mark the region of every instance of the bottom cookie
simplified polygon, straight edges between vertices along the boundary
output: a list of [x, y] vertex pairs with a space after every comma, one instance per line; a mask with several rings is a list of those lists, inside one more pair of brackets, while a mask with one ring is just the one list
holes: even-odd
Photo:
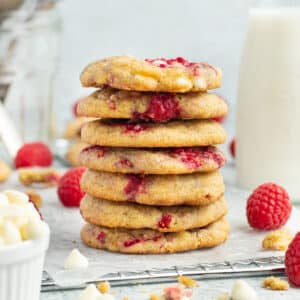
[[116, 252], [142, 254], [156, 254], [182, 252], [196, 249], [213, 247], [222, 243], [228, 238], [229, 232], [229, 224], [225, 216], [206, 227], [173, 233], [163, 233], [152, 230], [146, 230], [142, 229], [138, 230], [118, 229], [110, 229], [90, 224], [86, 224], [81, 231], [81, 238], [85, 244], [93, 248], [104, 249]]

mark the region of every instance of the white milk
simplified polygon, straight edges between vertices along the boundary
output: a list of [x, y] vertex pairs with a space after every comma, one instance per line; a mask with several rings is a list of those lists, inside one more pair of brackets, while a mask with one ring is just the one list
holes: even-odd
[[300, 8], [264, 8], [254, 9], [250, 12], [249, 28], [241, 62], [237, 110], [237, 182], [239, 186], [251, 189], [264, 182], [272, 181], [281, 185], [287, 189], [293, 199], [300, 201]]

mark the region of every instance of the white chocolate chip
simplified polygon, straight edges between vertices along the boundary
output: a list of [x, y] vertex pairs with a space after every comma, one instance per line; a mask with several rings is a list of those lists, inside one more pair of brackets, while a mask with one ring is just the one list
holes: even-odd
[[237, 280], [234, 285], [232, 289], [231, 295], [231, 299], [234, 300], [256, 300], [258, 299], [255, 291], [251, 286], [244, 281], [242, 280]]
[[4, 191], [4, 193], [7, 197], [10, 203], [14, 204], [18, 204], [20, 205], [24, 204], [24, 205], [28, 203], [29, 201], [29, 197], [25, 194], [21, 192], [12, 190], [6, 190], [8, 191]]
[[88, 266], [88, 259], [83, 255], [82, 255], [78, 249], [75, 249], [71, 251], [69, 255], [65, 261], [64, 266], [65, 269], [76, 269], [87, 268]]
[[82, 291], [79, 297], [79, 300], [98, 300], [98, 297], [101, 296], [101, 295], [97, 288], [94, 284], [90, 284]]
[[0, 196], [0, 206], [9, 204], [8, 198], [5, 194], [1, 193]]
[[5, 244], [8, 245], [15, 244], [21, 242], [22, 240], [20, 232], [18, 228], [15, 224], [10, 221], [5, 221], [2, 227], [2, 238]]
[[194, 81], [194, 83], [195, 87], [203, 89], [206, 89], [207, 85], [205, 80], [203, 78], [199, 77], [197, 77]]
[[27, 223], [24, 227], [24, 239], [27, 240], [34, 240], [38, 239], [45, 233], [47, 226], [45, 222], [41, 222], [38, 220], [30, 218]]
[[176, 84], [183, 86], [191, 86], [191, 84], [189, 80], [184, 77], [179, 77], [175, 80], [176, 82]]

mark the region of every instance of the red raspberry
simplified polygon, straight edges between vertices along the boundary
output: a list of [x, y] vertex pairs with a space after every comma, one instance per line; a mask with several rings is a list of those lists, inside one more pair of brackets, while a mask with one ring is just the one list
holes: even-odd
[[232, 156], [234, 158], [236, 154], [235, 149], [236, 140], [234, 139], [233, 138], [229, 146], [229, 149]]
[[287, 221], [290, 215], [291, 211], [291, 205], [288, 193], [285, 190], [285, 189], [273, 183], [265, 183], [256, 188], [249, 197], [247, 201], [247, 214], [248, 222], [250, 226], [256, 229], [267, 230], [272, 230], [277, 229], [284, 225]]
[[75, 167], [66, 172], [60, 179], [58, 185], [57, 193], [59, 198], [63, 205], [67, 206], [68, 207], [79, 207], [81, 199], [82, 199], [85, 194], [81, 189], [80, 186], [80, 180], [82, 176], [82, 175], [86, 169], [85, 167]]
[[300, 232], [298, 232], [292, 241], [289, 245], [287, 252], [286, 250], [285, 259], [285, 271], [288, 278], [291, 283], [299, 287], [300, 287], [300, 250], [299, 252], [300, 246]]
[[29, 143], [25, 144], [19, 149], [17, 153], [14, 161], [15, 165], [16, 168], [25, 167], [35, 166], [46, 167], [50, 166], [52, 164], [53, 156], [48, 146], [43, 143], [39, 142], [35, 142], [33, 143]]

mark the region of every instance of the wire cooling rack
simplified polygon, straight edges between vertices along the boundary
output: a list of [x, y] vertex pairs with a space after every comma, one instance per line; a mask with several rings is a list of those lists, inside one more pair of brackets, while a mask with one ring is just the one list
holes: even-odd
[[[175, 278], [181, 275], [190, 276], [203, 279], [216, 279], [221, 278], [259, 276], [273, 274], [280, 274], [284, 273], [284, 257], [267, 257], [265, 258], [250, 259], [244, 260], [239, 260], [231, 262], [203, 263], [186, 267], [175, 267], [164, 269], [154, 269], [145, 271], [131, 272], [122, 272], [107, 274], [98, 278], [95, 282], [104, 281], [109, 281], [112, 286], [117, 286], [137, 284], [153, 284], [151, 283], [174, 281]], [[55, 284], [54, 280], [49, 275], [46, 271], [44, 271], [42, 283], [42, 292], [76, 289], [84, 287], [84, 285], [61, 287]]]

